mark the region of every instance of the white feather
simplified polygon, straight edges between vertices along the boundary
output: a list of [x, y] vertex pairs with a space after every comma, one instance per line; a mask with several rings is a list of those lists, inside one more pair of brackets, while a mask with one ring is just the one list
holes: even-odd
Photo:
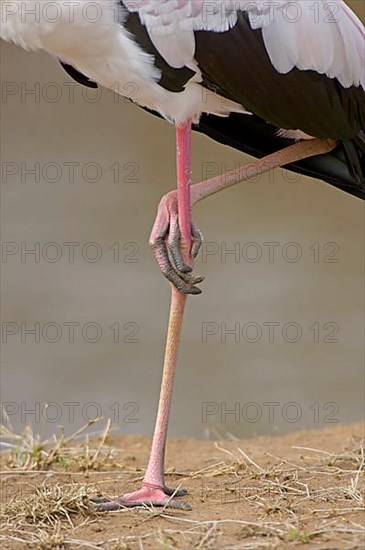
[[[264, 42], [272, 63], [280, 73], [286, 73], [295, 67], [304, 70], [313, 70], [332, 78], [336, 77], [344, 88], [361, 85], [365, 90], [365, 35], [363, 26], [360, 22], [341, 0], [335, 2], [295, 2], [296, 8], [299, 8], [299, 18], [295, 18], [295, 14], [290, 14], [290, 4], [277, 11], [274, 21], [262, 29]], [[335, 6], [338, 10], [333, 12]]]
[[[177, 51], [181, 56], [180, 62], [186, 61], [198, 73], [187, 84], [181, 93], [170, 92], [158, 84], [161, 74], [154, 64], [154, 56], [146, 53], [120, 23], [125, 15], [117, 0], [58, 0], [57, 5], [60, 9], [59, 16], [52, 23], [39, 12], [37, 18], [30, 14], [33, 9], [39, 10], [44, 4], [38, 0], [11, 0], [11, 4], [17, 9], [11, 14], [3, 14], [0, 36], [6, 40], [12, 41], [27, 49], [44, 50], [61, 60], [72, 65], [82, 73], [99, 84], [112, 89], [117, 93], [131, 99], [135, 102], [158, 112], [167, 119], [178, 124], [192, 118], [197, 121], [203, 111], [227, 117], [230, 112], [245, 112], [244, 107], [200, 87], [201, 74], [194, 64], [194, 53], [189, 45], [194, 44], [193, 40], [187, 40], [187, 46], [184, 42], [183, 35], [192, 33], [192, 31], [179, 30], [183, 43], [180, 48], [177, 41]], [[92, 4], [97, 5], [100, 12], [97, 22], [86, 18], [84, 8]], [[181, 2], [181, 0], [164, 0], [160, 5], [168, 11], [171, 7], [171, 2]], [[171, 40], [171, 35], [161, 35], [156, 40], [164, 47], [163, 40]], [[70, 18], [70, 3], [74, 9], [71, 22]], [[7, 0], [0, 0], [0, 8], [4, 7]], [[173, 46], [169, 45], [172, 53]]]
[[173, 40], [171, 40], [171, 35], [167, 34], [163, 34], [156, 32], [156, 28], [152, 27], [149, 31], [150, 37], [154, 45], [159, 52], [163, 52], [163, 57], [170, 66], [176, 68], [180, 68], [191, 64], [195, 54], [195, 42], [194, 35], [192, 30], [176, 30], [173, 36]]

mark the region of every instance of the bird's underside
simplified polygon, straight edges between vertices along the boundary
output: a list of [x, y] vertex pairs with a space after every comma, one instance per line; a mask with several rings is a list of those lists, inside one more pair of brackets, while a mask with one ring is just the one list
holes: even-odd
[[[292, 135], [298, 137], [302, 135], [339, 140], [339, 148], [334, 152], [290, 165], [289, 169], [323, 180], [357, 197], [365, 198], [365, 93], [362, 85], [343, 86], [337, 78], [330, 78], [313, 70], [303, 70], [296, 67], [284, 74], [280, 73], [271, 62], [261, 29], [252, 29], [247, 12], [238, 11], [236, 25], [224, 32], [202, 30], [194, 31], [195, 48], [194, 65], [172, 66], [156, 46], [140, 14], [135, 12], [128, 13], [123, 22], [124, 27], [143, 50], [153, 56], [155, 66], [160, 74], [159, 86], [171, 94], [180, 95], [199, 77], [208, 104], [211, 96], [218, 97], [224, 107], [228, 104], [242, 106], [242, 112], [234, 112], [224, 117], [203, 112], [194, 129], [220, 142], [257, 157], [261, 157], [293, 143], [294, 139], [283, 137], [285, 130], [293, 130]], [[84, 77], [71, 65], [63, 65], [71, 76], [86, 85], [96, 85], [89, 77]], [[162, 114], [157, 110], [150, 107], [151, 113]], [[124, 0], [125, 5], [131, 4], [130, 0]]]
[[[282, 136], [281, 129], [256, 115], [233, 113], [226, 117], [203, 113], [198, 123], [194, 124], [193, 129], [211, 138], [216, 141], [257, 158], [261, 158], [288, 146], [296, 140]], [[316, 157], [306, 159], [286, 166], [291, 171], [324, 181], [348, 193], [365, 200], [365, 133], [360, 131], [356, 138], [339, 143], [339, 147], [335, 151]], [[62, 63], [64, 69], [78, 83], [91, 88], [96, 88], [97, 84], [68, 64]], [[145, 108], [145, 110], [156, 116], [161, 116], [158, 112]]]
[[[261, 158], [288, 146], [296, 140], [281, 136], [280, 128], [267, 122], [258, 116], [238, 113], [232, 113], [226, 117], [203, 113], [198, 123], [194, 124], [193, 129], [211, 138], [216, 141], [257, 158]], [[335, 151], [316, 157], [309, 158], [286, 166], [286, 168], [294, 172], [324, 181], [352, 195], [365, 200], [365, 133], [360, 131], [356, 138], [340, 142], [338, 147]], [[72, 66], [62, 63], [63, 67], [74, 80], [85, 86], [93, 88], [97, 87], [96, 83], [83, 75]], [[161, 116], [158, 112], [145, 108], [149, 112], [156, 116]]]

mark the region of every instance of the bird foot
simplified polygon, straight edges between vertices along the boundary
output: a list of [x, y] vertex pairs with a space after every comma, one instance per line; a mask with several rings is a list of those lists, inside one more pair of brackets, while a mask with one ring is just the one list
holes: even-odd
[[114, 511], [126, 508], [139, 507], [143, 506], [166, 507], [189, 511], [191, 508], [189, 504], [183, 501], [175, 500], [175, 497], [180, 497], [186, 495], [188, 491], [181, 489], [173, 489], [166, 487], [159, 487], [148, 484], [143, 484], [141, 489], [124, 495], [120, 497], [113, 498], [105, 497], [96, 497], [90, 500], [95, 509], [99, 511]]
[[[181, 237], [178, 216], [178, 212], [177, 191], [172, 191], [163, 197], [159, 205], [156, 219], [151, 234], [149, 242], [161, 271], [166, 278], [181, 292], [185, 294], [200, 294], [202, 291], [196, 285], [202, 282], [205, 278], [192, 276], [192, 268], [184, 262], [181, 250]], [[199, 230], [192, 224], [191, 231], [192, 243], [189, 252], [192, 259], [195, 259], [198, 254], [202, 244], [202, 236]]]

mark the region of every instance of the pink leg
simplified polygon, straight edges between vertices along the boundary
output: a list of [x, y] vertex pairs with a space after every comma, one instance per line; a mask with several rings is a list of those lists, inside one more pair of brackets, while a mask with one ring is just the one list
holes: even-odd
[[[173, 498], [185, 495], [187, 491], [181, 490], [172, 490], [165, 486], [164, 477], [164, 460], [173, 385], [184, 312], [187, 296], [179, 291], [171, 283], [171, 298], [170, 313], [163, 371], [158, 409], [150, 456], [141, 489], [114, 499], [95, 499], [94, 502], [97, 508], [103, 510], [112, 510], [143, 505], [166, 506], [188, 510], [190, 506], [186, 503], [178, 501]], [[187, 273], [192, 267], [192, 262], [190, 254], [191, 246], [191, 210], [190, 187], [191, 178], [190, 173], [191, 123], [176, 128], [177, 140], [177, 173], [178, 187], [177, 192], [178, 214], [174, 222], [179, 225], [179, 241], [183, 263]]]
[[[189, 510], [190, 506], [173, 498], [184, 495], [186, 491], [173, 491], [164, 485], [164, 461], [166, 440], [174, 377], [186, 298], [188, 293], [198, 293], [192, 290], [196, 281], [189, 275], [192, 266], [191, 251], [191, 205], [209, 196], [235, 184], [272, 169], [305, 158], [328, 152], [336, 147], [336, 142], [329, 140], [313, 140], [300, 142], [265, 158], [245, 165], [228, 173], [194, 185], [190, 189], [190, 124], [177, 129], [178, 173], [178, 191], [170, 193], [163, 199], [155, 225], [156, 232], [167, 224], [163, 240], [170, 239], [170, 233], [178, 230], [178, 238], [174, 240], [180, 246], [182, 270], [175, 273], [180, 280], [179, 285], [181, 292], [172, 285], [172, 295], [163, 374], [158, 411], [149, 462], [141, 489], [115, 499], [102, 498], [94, 500], [97, 509], [106, 510], [113, 510], [145, 504], [152, 504], [156, 506], [167, 506]], [[164, 261], [171, 256], [159, 246], [155, 247], [155, 253], [158, 263]], [[176, 261], [171, 269], [176, 270]], [[181, 288], [183, 282], [187, 289]], [[175, 258], [180, 256], [174, 253]]]

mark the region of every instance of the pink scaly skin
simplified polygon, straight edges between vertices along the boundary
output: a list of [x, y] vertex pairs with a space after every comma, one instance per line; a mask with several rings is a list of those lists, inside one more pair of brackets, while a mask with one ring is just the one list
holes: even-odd
[[238, 168], [218, 177], [190, 186], [190, 168], [191, 122], [185, 125], [177, 128], [177, 153], [178, 189], [165, 195], [160, 203], [157, 216], [150, 240], [158, 263], [163, 273], [171, 283], [171, 304], [163, 372], [158, 410], [149, 461], [141, 489], [116, 498], [101, 497], [93, 499], [94, 507], [99, 510], [115, 510], [144, 505], [162, 506], [190, 510], [190, 506], [185, 502], [176, 500], [176, 497], [184, 496], [187, 491], [179, 489], [175, 490], [166, 487], [164, 480], [164, 463], [168, 424], [176, 364], [187, 294], [196, 294], [202, 292], [195, 285], [202, 281], [201, 277], [193, 278], [191, 274], [193, 263], [200, 241], [200, 233], [191, 225], [191, 207], [199, 201], [219, 191], [280, 166], [313, 156], [329, 152], [337, 146], [334, 140], [321, 140], [317, 139], [302, 141], [283, 150]]
[[[190, 510], [189, 504], [174, 499], [186, 494], [185, 490], [176, 490], [166, 487], [164, 481], [164, 461], [169, 417], [176, 364], [187, 293], [181, 292], [171, 283], [171, 303], [160, 397], [150, 457], [141, 489], [116, 499], [102, 498], [93, 500], [95, 507], [100, 510], [113, 510], [144, 505], [163, 506]], [[178, 188], [173, 200], [171, 212], [169, 209], [169, 199], [165, 200], [166, 207], [156, 221], [157, 233], [161, 227], [168, 227], [163, 238], [169, 240], [169, 234], [178, 235], [177, 244], [181, 267], [185, 269], [186, 281], [190, 278], [188, 274], [192, 270], [191, 249], [191, 201], [190, 197], [191, 169], [190, 153], [191, 147], [191, 121], [176, 129], [177, 155], [177, 172]], [[156, 258], [159, 263], [159, 255], [157, 251]], [[202, 282], [199, 277], [195, 282]]]

